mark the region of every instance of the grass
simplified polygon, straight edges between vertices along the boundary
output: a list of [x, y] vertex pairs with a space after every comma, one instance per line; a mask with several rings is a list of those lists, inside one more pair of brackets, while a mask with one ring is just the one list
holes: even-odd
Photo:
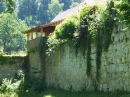
[[116, 92], [71, 92], [58, 89], [48, 89], [44, 90], [44, 91], [40, 93], [36, 93], [36, 94], [31, 92], [25, 93], [19, 96], [20, 97], [130, 97], [130, 92], [114, 91]]

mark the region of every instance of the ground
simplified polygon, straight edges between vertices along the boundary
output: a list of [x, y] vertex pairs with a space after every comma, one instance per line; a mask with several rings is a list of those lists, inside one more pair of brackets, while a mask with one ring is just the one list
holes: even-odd
[[114, 91], [116, 92], [84, 92], [86, 91], [78, 92], [71, 92], [58, 89], [45, 89], [43, 92], [39, 93], [33, 93], [29, 92], [31, 93], [28, 92], [24, 94], [23, 94], [19, 97], [130, 97], [130, 92]]

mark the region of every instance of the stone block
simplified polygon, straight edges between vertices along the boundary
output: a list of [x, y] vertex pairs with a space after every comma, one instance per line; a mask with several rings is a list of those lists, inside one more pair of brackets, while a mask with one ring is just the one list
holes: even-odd
[[126, 58], [124, 57], [122, 57], [122, 63], [125, 63], [126, 61], [125, 62]]
[[103, 88], [107, 88], [107, 84], [105, 82], [103, 85]]
[[123, 66], [119, 66], [119, 71], [123, 71]]
[[118, 41], [118, 37], [114, 37], [114, 42], [117, 42]]
[[126, 86], [129, 84], [128, 80], [125, 80], [124, 83]]
[[126, 54], [130, 53], [129, 52], [129, 48], [127, 47], [124, 48]]
[[127, 72], [129, 70], [128, 65], [124, 64], [124, 71]]
[[129, 77], [129, 72], [126, 72], [125, 75], [125, 77]]
[[103, 73], [102, 76], [104, 78], [106, 78], [106, 73]]

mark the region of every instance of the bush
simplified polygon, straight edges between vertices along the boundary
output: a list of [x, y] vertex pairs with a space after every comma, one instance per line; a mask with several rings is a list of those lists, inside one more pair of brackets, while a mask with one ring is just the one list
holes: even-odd
[[4, 94], [9, 93], [19, 93], [23, 91], [24, 75], [23, 73], [20, 69], [18, 73], [17, 79], [12, 79], [14, 78], [9, 79], [5, 78], [5, 80], [4, 78], [0, 87], [0, 92]]

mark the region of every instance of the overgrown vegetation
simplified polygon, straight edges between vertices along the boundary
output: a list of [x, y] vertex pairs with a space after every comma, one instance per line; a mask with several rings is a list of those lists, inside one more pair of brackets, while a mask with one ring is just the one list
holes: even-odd
[[55, 31], [50, 35], [49, 36], [47, 40], [47, 45], [48, 47], [46, 51], [46, 48], [39, 49], [39, 46], [37, 50], [41, 50], [40, 53], [43, 54], [44, 52], [44, 56], [45, 58], [45, 53], [49, 55], [52, 53], [54, 53], [61, 45], [62, 44], [67, 42], [68, 43], [76, 47], [75, 48], [76, 57], [79, 51], [82, 52], [85, 57], [87, 61], [86, 64], [87, 68], [86, 73], [88, 77], [91, 77], [91, 45], [94, 45], [96, 48], [96, 67], [97, 71], [96, 76], [98, 81], [100, 81], [100, 76], [101, 58], [100, 60], [103, 51], [108, 51], [109, 46], [111, 43], [111, 36], [114, 28], [119, 20], [123, 20], [129, 27], [129, 22], [130, 22], [128, 18], [129, 9], [125, 9], [125, 6], [129, 7], [129, 2], [127, 1], [126, 0], [124, 4], [124, 1], [115, 7], [114, 2], [112, 2], [112, 1], [108, 3], [106, 7], [98, 5], [90, 6], [85, 6], [77, 13], [67, 18], [58, 26], [57, 27]]
[[[87, 64], [87, 70], [86, 72], [88, 76], [91, 76], [91, 56], [90, 58], [91, 52], [91, 45], [94, 44], [96, 48], [96, 55], [97, 79], [101, 78], [100, 77], [100, 70], [101, 64], [100, 60], [103, 49], [104, 51], [108, 51], [108, 48], [111, 42], [111, 35], [114, 28], [116, 22], [116, 18], [117, 14], [115, 9], [114, 8], [114, 3], [111, 1], [107, 6], [106, 8], [102, 6], [98, 5], [88, 6], [84, 6], [78, 13], [71, 16], [66, 19], [58, 26], [57, 27], [53, 34], [50, 35], [47, 42], [49, 47], [48, 50], [50, 53], [55, 52], [55, 51], [59, 46], [65, 42], [66, 42], [70, 43], [74, 45], [76, 49], [76, 56], [78, 52], [79, 49], [83, 54], [85, 56], [86, 56], [87, 61], [86, 66]], [[87, 49], [87, 53], [86, 51]]]
[[24, 56], [4, 56], [2, 55], [4, 54], [0, 55], [0, 65], [9, 64], [11, 65], [15, 63], [17, 59], [24, 59]]
[[3, 13], [1, 14], [0, 15], [0, 25], [1, 23], [0, 28], [0, 48], [3, 48], [3, 52], [7, 54], [11, 54], [12, 51], [16, 52], [21, 51], [25, 51], [26, 49], [26, 38], [21, 32], [25, 30], [26, 29], [28, 29], [27, 25], [22, 21], [19, 19], [18, 18], [16, 14]]
[[[117, 20], [121, 20], [130, 27], [130, 22], [129, 17], [130, 9], [129, 11], [130, 6], [129, 4], [130, 2], [127, 0], [123, 0], [125, 1], [120, 1], [114, 8], [114, 2], [111, 1], [106, 7], [101, 6], [97, 5], [91, 6], [85, 6], [77, 13], [71, 16], [64, 20], [48, 38], [47, 41], [47, 46], [46, 43], [45, 45], [46, 39], [40, 42], [39, 46], [31, 50], [30, 52], [40, 51], [39, 52], [41, 56], [44, 60], [40, 59], [42, 60], [44, 65], [42, 66], [45, 66], [45, 54], [49, 55], [57, 50], [61, 45], [62, 44], [67, 42], [68, 43], [74, 46], [75, 46], [75, 51], [77, 57], [78, 52], [82, 52], [85, 57], [87, 61], [86, 65], [87, 67], [86, 73], [89, 78], [91, 75], [91, 45], [95, 45], [96, 49], [96, 62], [97, 72], [96, 76], [98, 81], [100, 80], [100, 71], [101, 63], [100, 59], [102, 54], [102, 51], [108, 51], [109, 46], [111, 43], [111, 37], [113, 29], [116, 24]], [[86, 93], [75, 93], [58, 90], [48, 90], [48, 89], [42, 93], [37, 95], [34, 95], [44, 90], [45, 88], [44, 79], [38, 80], [30, 79], [30, 77], [26, 74], [25, 76], [25, 72], [20, 71], [16, 76], [16, 78], [10, 79], [3, 79], [2, 85], [0, 87], [0, 96], [5, 97], [9, 96], [16, 97], [20, 96], [19, 94], [23, 93], [22, 96], [26, 97], [27, 94], [27, 97], [31, 96], [34, 97], [63, 97], [78, 97], [83, 96], [81, 97], [86, 97]], [[106, 93], [108, 94], [101, 92], [94, 92], [96, 93], [89, 92], [87, 93], [87, 97], [130, 97], [129, 93], [118, 91], [120, 92]], [[0, 61], [4, 63], [7, 59], [10, 59], [10, 57], [5, 58], [3, 55], [3, 51], [0, 51]], [[16, 59], [17, 57], [11, 57], [12, 60], [14, 58]], [[72, 90], [72, 87], [69, 89]], [[10, 61], [10, 63], [12, 62], [14, 61]], [[44, 68], [46, 67], [41, 67]]]
[[25, 72], [27, 71], [19, 70], [17, 74], [15, 74], [15, 77], [10, 79], [5, 78], [5, 80], [4, 78], [0, 87], [0, 97], [20, 97], [18, 96], [24, 93], [36, 93], [34, 94], [42, 92], [45, 88], [45, 84], [44, 84], [43, 80], [37, 79], [33, 79], [29, 77], [28, 73]]
[[3, 79], [2, 83], [0, 87], [0, 94], [4, 96], [0, 96], [2, 97], [6, 97], [6, 96], [3, 95], [7, 95], [7, 97], [13, 97], [18, 97], [18, 94], [22, 92], [24, 88], [24, 75], [22, 71], [20, 70], [17, 75], [16, 78], [17, 79], [10, 78], [12, 79], [6, 79], [8, 78]]
[[130, 16], [129, 18], [130, 10], [130, 0], [121, 0], [117, 1], [119, 0], [114, 0], [115, 2], [116, 7], [117, 11], [119, 14], [119, 20], [123, 21], [129, 28], [130, 26]]

